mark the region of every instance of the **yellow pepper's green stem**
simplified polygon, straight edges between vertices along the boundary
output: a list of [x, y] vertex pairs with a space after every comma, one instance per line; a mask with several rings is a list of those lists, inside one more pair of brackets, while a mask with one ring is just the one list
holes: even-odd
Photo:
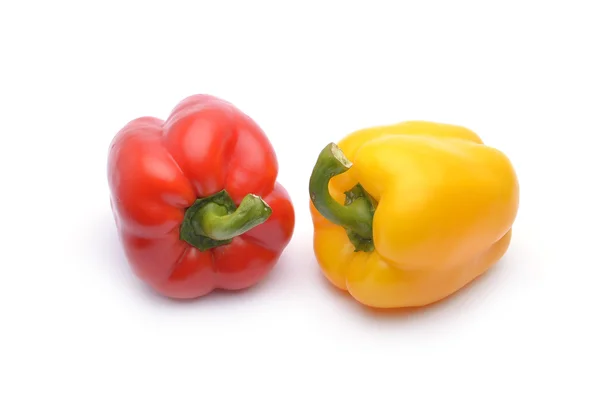
[[356, 185], [353, 189], [345, 193], [346, 197], [345, 206], [338, 203], [329, 192], [329, 182], [331, 178], [347, 171], [353, 165], [335, 143], [330, 143], [320, 153], [310, 178], [309, 188], [311, 201], [317, 210], [327, 219], [333, 223], [342, 226], [346, 231], [349, 238], [355, 247], [356, 251], [373, 251], [373, 236], [372, 229], [374, 210], [373, 202], [360, 185]]

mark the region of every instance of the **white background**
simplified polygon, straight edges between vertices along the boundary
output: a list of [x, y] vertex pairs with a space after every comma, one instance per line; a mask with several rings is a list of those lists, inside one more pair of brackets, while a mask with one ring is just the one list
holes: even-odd
[[[0, 253], [0, 399], [175, 399], [314, 398], [349, 399], [536, 398], [552, 394], [571, 399], [598, 399], [600, 263], [598, 150], [600, 97], [600, 18], [593, 1], [411, 2], [252, 1], [128, 2], [3, 1], [0, 7], [0, 72], [2, 249]], [[416, 312], [371, 313], [327, 284], [319, 272], [312, 251], [307, 182], [317, 154], [325, 144], [361, 127], [419, 118], [467, 126], [511, 157], [521, 182], [521, 205], [510, 250], [499, 264], [482, 279], [441, 304]], [[255, 289], [236, 295], [216, 294], [194, 302], [180, 303], [157, 297], [132, 275], [122, 255], [109, 207], [105, 164], [109, 142], [124, 123], [143, 114], [165, 118], [178, 100], [195, 93], [209, 93], [231, 101], [257, 121], [267, 133], [278, 152], [281, 180], [295, 200], [297, 223], [294, 236], [275, 270]]]

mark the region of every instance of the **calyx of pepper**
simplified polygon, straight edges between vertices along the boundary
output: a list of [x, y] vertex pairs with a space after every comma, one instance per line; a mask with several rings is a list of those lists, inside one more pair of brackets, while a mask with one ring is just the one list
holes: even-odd
[[238, 236], [265, 222], [272, 215], [272, 209], [261, 197], [251, 194], [245, 195], [238, 207], [226, 191], [222, 190], [208, 197], [197, 199], [185, 212], [183, 221], [180, 228], [180, 238], [201, 251], [205, 251], [213, 248], [231, 243], [234, 237]]
[[349, 239], [357, 251], [369, 252], [374, 250], [373, 235], [373, 219], [376, 207], [376, 203], [360, 184], [355, 185], [351, 190], [345, 192], [345, 201], [343, 206], [336, 201], [329, 192], [329, 182], [332, 178], [345, 172], [351, 168], [352, 164], [335, 143], [329, 143], [321, 152], [311, 174], [309, 185], [310, 198], [317, 211], [331, 222], [344, 228]]

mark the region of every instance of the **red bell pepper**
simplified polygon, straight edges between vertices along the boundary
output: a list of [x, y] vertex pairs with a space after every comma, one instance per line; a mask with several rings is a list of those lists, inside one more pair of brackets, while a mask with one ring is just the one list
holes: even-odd
[[135, 274], [160, 294], [174, 298], [196, 298], [207, 294], [216, 289], [237, 290], [256, 285], [274, 267], [292, 237], [295, 221], [294, 207], [287, 192], [277, 181], [278, 163], [273, 147], [265, 134], [253, 120], [230, 103], [209, 95], [193, 95], [181, 101], [165, 121], [152, 117], [137, 118], [126, 124], [115, 136], [110, 146], [108, 160], [108, 177], [111, 207], [125, 255]]

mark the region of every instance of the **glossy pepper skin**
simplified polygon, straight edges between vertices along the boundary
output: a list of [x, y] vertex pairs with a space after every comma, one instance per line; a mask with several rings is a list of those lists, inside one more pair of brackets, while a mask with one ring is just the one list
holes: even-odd
[[479, 136], [467, 128], [448, 124], [420, 121], [408, 122], [359, 130], [345, 137], [337, 144], [328, 144], [320, 154], [310, 179], [311, 212], [314, 229], [314, 249], [317, 260], [324, 274], [333, 285], [348, 292], [360, 303], [373, 308], [395, 308], [424, 306], [441, 300], [456, 292], [492, 267], [508, 250], [519, 203], [519, 184], [514, 168], [505, 154], [484, 144]]
[[277, 181], [278, 163], [274, 149], [263, 131], [253, 120], [230, 103], [210, 95], [194, 95], [182, 100], [165, 120], [152, 117], [137, 118], [126, 124], [115, 136], [110, 146], [108, 158], [108, 181], [110, 189], [110, 202], [121, 242], [127, 259], [135, 274], [159, 293], [167, 297], [185, 299], [201, 297], [217, 288], [232, 290], [248, 288], [262, 280], [277, 262], [292, 236], [295, 222], [294, 208], [287, 192]]

